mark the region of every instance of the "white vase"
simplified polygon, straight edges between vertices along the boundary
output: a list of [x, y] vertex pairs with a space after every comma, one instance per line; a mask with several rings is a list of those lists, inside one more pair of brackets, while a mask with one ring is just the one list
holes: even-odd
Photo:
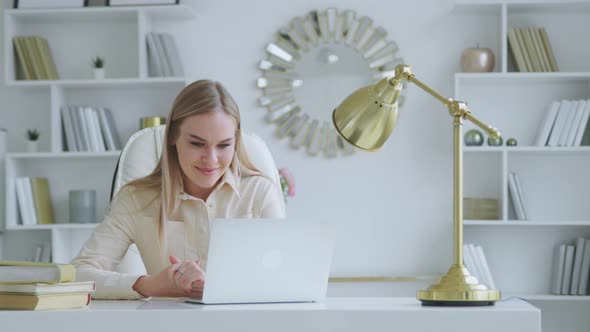
[[39, 150], [39, 141], [34, 141], [28, 140], [27, 143], [27, 151], [30, 152], [38, 152]]
[[94, 68], [94, 78], [97, 79], [104, 79], [105, 76], [105, 72], [104, 68]]

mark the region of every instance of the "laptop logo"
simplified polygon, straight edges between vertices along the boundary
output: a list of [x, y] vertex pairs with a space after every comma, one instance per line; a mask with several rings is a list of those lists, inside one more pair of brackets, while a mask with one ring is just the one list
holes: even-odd
[[283, 260], [281, 252], [277, 250], [272, 250], [265, 253], [262, 258], [262, 264], [264, 268], [273, 272], [279, 270], [282, 264]]

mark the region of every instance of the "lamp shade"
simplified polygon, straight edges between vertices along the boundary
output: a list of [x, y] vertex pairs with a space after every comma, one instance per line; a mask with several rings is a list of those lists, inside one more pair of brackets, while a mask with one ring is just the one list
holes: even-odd
[[374, 85], [364, 87], [354, 92], [345, 99], [333, 112], [333, 122], [340, 135], [351, 144], [361, 149], [371, 151], [377, 151], [382, 147], [392, 132], [396, 124], [398, 115], [398, 100], [401, 92], [402, 86], [400, 82], [395, 83], [388, 78], [384, 78]]

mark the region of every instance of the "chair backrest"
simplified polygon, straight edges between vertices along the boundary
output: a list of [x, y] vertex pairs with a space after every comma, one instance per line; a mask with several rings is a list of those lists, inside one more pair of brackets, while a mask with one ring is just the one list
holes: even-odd
[[[114, 176], [111, 193], [111, 198], [127, 183], [133, 180], [147, 175], [151, 173], [159, 160], [161, 154], [165, 131], [165, 125], [161, 125], [155, 127], [145, 128], [132, 135], [126, 144], [120, 156]], [[262, 173], [272, 179], [275, 184], [280, 187], [280, 183], [278, 171], [271, 154], [263, 140], [254, 134], [248, 133], [242, 133], [243, 142], [249, 158], [255, 167], [259, 169]]]
[[[123, 149], [118, 162], [113, 179], [111, 191], [111, 199], [124, 185], [133, 180], [147, 175], [151, 173], [159, 160], [161, 153], [164, 140], [165, 130], [165, 125], [161, 125], [156, 127], [145, 128], [132, 135]], [[265, 175], [272, 179], [280, 190], [280, 181], [278, 171], [271, 154], [263, 140], [254, 134], [247, 133], [243, 133], [242, 138], [249, 158], [253, 165]], [[146, 271], [136, 246], [133, 244], [117, 268], [118, 272], [133, 274], [145, 274]]]

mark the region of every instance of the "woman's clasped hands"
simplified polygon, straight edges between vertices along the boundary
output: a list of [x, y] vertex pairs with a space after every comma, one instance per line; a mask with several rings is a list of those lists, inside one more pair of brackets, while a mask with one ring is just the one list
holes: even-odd
[[181, 297], [202, 298], [203, 290], [205, 279], [205, 273], [201, 268], [199, 259], [196, 260], [182, 261], [174, 256], [169, 256], [171, 265], [164, 269], [156, 275], [140, 277], [133, 286], [133, 289], [145, 297]]
[[177, 288], [184, 290], [185, 296], [194, 297], [202, 297], [202, 295], [205, 279], [205, 273], [200, 266], [201, 263], [199, 259], [192, 261], [193, 260], [185, 261], [181, 261], [174, 256], [170, 256], [171, 268], [169, 271], [169, 277]]

